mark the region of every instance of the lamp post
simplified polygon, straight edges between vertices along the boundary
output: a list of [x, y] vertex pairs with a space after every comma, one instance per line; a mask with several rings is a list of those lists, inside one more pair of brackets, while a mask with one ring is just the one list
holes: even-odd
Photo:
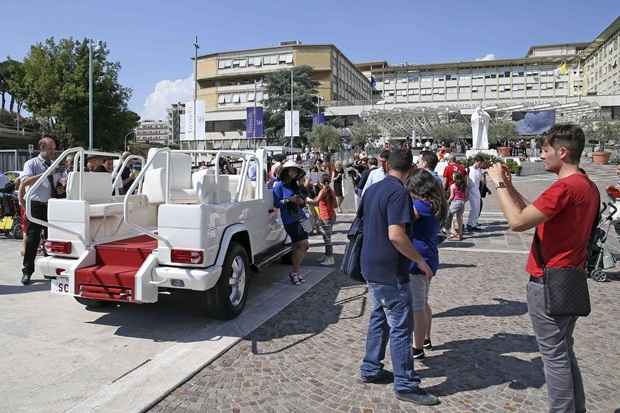
[[293, 152], [293, 143], [294, 139], [293, 134], [294, 127], [293, 126], [293, 118], [294, 120], [293, 113], [294, 104], [293, 91], [294, 87], [293, 76], [293, 68], [291, 68], [290, 74], [291, 86], [290, 97], [291, 101], [290, 118], [290, 135], [291, 133], [290, 149], [291, 155]]
[[88, 39], [89, 57], [89, 150], [93, 150], [93, 142], [94, 138], [93, 133], [93, 66], [92, 62], [93, 58], [93, 54], [92, 39]]
[[196, 112], [197, 90], [197, 54], [199, 46], [198, 43], [198, 39], [196, 35], [195, 40], [193, 45], [195, 50], [194, 59], [194, 83], [193, 106], [193, 142], [196, 148], [197, 147], [196, 136]]
[[133, 130], [131, 131], [125, 135], [124, 140], [124, 150], [127, 151], [128, 151], [127, 141], [127, 137], [132, 134], [134, 134], [134, 139], [135, 137], [135, 130]]

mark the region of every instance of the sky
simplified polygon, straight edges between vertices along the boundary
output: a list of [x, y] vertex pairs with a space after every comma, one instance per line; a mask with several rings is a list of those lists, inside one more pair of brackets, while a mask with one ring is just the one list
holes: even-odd
[[276, 45], [284, 40], [299, 40], [306, 44], [333, 43], [353, 62], [385, 60], [391, 64], [410, 63], [437, 63], [464, 60], [523, 57], [531, 45], [590, 41], [620, 14], [620, 0], [565, 0], [561, 2], [547, 0], [512, 2], [479, 0], [475, 2], [446, 0], [436, 2], [395, 0], [388, 2], [359, 0], [263, 1], [236, 1], [82, 0], [1, 0], [0, 59], [8, 57], [21, 60], [28, 54], [30, 45], [51, 37], [91, 38], [106, 42], [110, 50], [110, 59], [121, 63], [120, 83], [133, 91], [129, 107], [146, 119], [163, 118], [168, 104], [190, 100], [193, 94], [192, 79], [193, 39], [198, 36], [200, 54]]

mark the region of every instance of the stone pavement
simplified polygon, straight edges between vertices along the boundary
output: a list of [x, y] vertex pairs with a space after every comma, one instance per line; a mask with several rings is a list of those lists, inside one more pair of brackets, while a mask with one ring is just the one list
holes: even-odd
[[[153, 412], [402, 412], [429, 411], [454, 412], [546, 412], [546, 391], [541, 359], [533, 335], [525, 301], [526, 275], [523, 270], [532, 233], [518, 234], [508, 232], [493, 196], [486, 199], [482, 222], [488, 229], [461, 242], [445, 243], [441, 253], [441, 270], [433, 281], [430, 295], [434, 313], [432, 338], [435, 349], [415, 365], [423, 379], [423, 386], [441, 398], [442, 404], [435, 408], [425, 408], [399, 402], [394, 398], [391, 385], [359, 384], [357, 380], [360, 361], [363, 355], [369, 306], [366, 288], [335, 271], [311, 290], [177, 389], [153, 408]], [[589, 412], [613, 412], [620, 407], [620, 350], [620, 326], [617, 310], [620, 299], [620, 269], [611, 272], [609, 283], [589, 282], [593, 310], [591, 315], [578, 321], [575, 334], [575, 348], [584, 378]], [[515, 178], [519, 188], [531, 199], [549, 185], [553, 176]], [[612, 166], [599, 169], [586, 168], [601, 189], [616, 181]], [[336, 253], [343, 254], [344, 234], [353, 216], [345, 215], [336, 227]], [[322, 250], [319, 239], [313, 238], [313, 255], [308, 262]], [[612, 228], [611, 240], [618, 245]], [[391, 369], [388, 349], [387, 368]]]

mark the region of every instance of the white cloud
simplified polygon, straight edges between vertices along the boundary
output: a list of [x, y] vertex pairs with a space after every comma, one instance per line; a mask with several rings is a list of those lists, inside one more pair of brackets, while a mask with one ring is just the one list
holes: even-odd
[[144, 109], [140, 115], [142, 119], [149, 119], [154, 120], [166, 118], [167, 114], [166, 110], [174, 103], [181, 102], [185, 102], [191, 100], [193, 96], [193, 75], [184, 79], [168, 80], [161, 80], [155, 86], [154, 91], [149, 94], [146, 99], [144, 105]]
[[495, 54], [490, 53], [485, 55], [482, 57], [474, 59], [477, 61], [483, 61], [496, 60], [496, 58]]

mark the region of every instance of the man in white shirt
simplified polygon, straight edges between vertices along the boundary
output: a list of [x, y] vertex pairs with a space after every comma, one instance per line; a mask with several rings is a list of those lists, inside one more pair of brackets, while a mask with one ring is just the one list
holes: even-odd
[[[38, 143], [40, 152], [38, 156], [26, 161], [20, 179], [19, 203], [21, 208], [25, 208], [24, 200], [23, 196], [25, 187], [32, 185], [36, 182], [52, 163], [55, 156], [56, 145], [54, 140], [50, 137], [43, 137]], [[25, 251], [23, 260], [22, 277], [21, 282], [25, 285], [30, 284], [30, 279], [34, 269], [36, 254], [40, 243], [41, 231], [46, 228], [34, 222], [29, 222], [26, 237]], [[49, 199], [57, 196], [56, 189], [56, 183], [52, 174], [31, 194], [31, 213], [33, 217], [47, 222], [47, 204]]]
[[468, 199], [470, 207], [469, 215], [466, 228], [467, 231], [472, 231], [479, 230], [478, 221], [481, 203], [480, 184], [482, 177], [482, 168], [484, 164], [484, 157], [480, 154], [476, 154], [474, 157], [474, 162], [469, 169], [468, 184], [468, 191], [469, 197]]
[[388, 164], [387, 166], [390, 150], [385, 150], [378, 156], [379, 167], [373, 170], [369, 173], [368, 178], [363, 188], [361, 196], [363, 197], [364, 193], [369, 187], [375, 183], [382, 181], [385, 177], [387, 172]]

